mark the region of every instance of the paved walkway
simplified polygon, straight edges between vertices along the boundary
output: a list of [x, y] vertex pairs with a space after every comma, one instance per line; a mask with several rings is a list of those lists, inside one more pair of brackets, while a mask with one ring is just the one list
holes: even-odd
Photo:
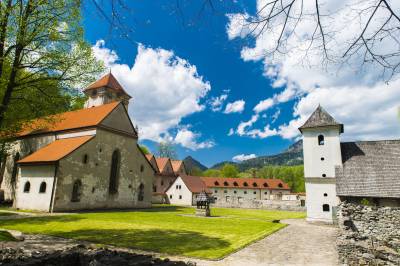
[[337, 260], [337, 254], [335, 244], [337, 229], [331, 226], [309, 224], [302, 220], [285, 220], [281, 223], [287, 223], [289, 226], [231, 255], [220, 261], [196, 261], [198, 266], [246, 266], [269, 265], [320, 265], [329, 266], [338, 265]]

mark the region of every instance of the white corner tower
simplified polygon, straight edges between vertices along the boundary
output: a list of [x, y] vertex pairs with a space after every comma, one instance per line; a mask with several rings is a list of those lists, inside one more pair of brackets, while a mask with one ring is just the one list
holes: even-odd
[[83, 91], [88, 98], [85, 103], [84, 108], [88, 108], [105, 104], [116, 101], [122, 101], [126, 108], [128, 108], [129, 101], [132, 97], [128, 94], [126, 92], [114, 76], [110, 72], [84, 89]]
[[343, 124], [336, 122], [334, 118], [327, 113], [320, 105], [304, 124], [299, 129], [303, 136], [304, 172], [307, 200], [306, 198], [307, 217], [307, 221], [314, 222], [334, 223], [336, 219], [336, 209], [339, 201], [336, 195], [336, 187], [335, 166], [342, 166], [340, 135], [343, 131]]

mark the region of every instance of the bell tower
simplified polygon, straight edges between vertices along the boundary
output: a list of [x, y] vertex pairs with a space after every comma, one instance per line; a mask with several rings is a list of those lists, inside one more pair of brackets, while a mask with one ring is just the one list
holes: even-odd
[[338, 199], [336, 195], [336, 185], [335, 168], [342, 165], [340, 134], [343, 133], [343, 124], [339, 123], [320, 106], [318, 107], [304, 124], [299, 129], [303, 136], [304, 174], [305, 178], [307, 199], [306, 198], [307, 216], [307, 221], [318, 221], [330, 223], [334, 222], [336, 218], [336, 208], [338, 203]]
[[128, 109], [129, 101], [132, 97], [126, 92], [114, 76], [110, 72], [98, 80], [91, 84], [86, 88], [83, 91], [88, 98], [88, 99], [85, 103], [84, 108], [88, 108], [105, 104], [116, 101], [121, 101]]

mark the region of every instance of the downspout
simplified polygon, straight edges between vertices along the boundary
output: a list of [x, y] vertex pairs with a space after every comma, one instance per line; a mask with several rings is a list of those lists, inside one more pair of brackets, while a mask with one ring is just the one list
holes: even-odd
[[59, 163], [60, 162], [56, 162], [54, 172], [54, 178], [53, 182], [52, 191], [50, 202], [49, 211], [51, 213], [53, 213], [55, 197], [56, 190], [57, 178]]

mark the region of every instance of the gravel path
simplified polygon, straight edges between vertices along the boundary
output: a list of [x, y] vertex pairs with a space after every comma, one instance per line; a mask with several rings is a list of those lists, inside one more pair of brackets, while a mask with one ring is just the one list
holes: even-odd
[[302, 220], [284, 220], [282, 223], [290, 224], [287, 227], [219, 261], [196, 261], [198, 266], [246, 266], [269, 265], [320, 265], [329, 266], [338, 265], [337, 258], [337, 254], [335, 244], [337, 229], [333, 226], [309, 224]]

